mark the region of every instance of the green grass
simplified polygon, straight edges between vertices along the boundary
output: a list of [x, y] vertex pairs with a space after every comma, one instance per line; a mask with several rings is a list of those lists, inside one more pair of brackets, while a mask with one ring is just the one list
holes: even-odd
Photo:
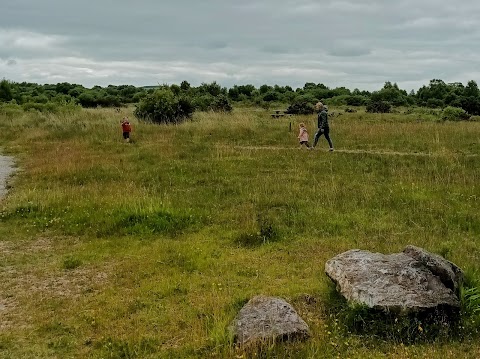
[[122, 143], [119, 119], [132, 113], [126, 109], [121, 114], [101, 109], [74, 111], [49, 115], [33, 113], [0, 114], [0, 147], [15, 158], [20, 170], [9, 182], [12, 188], [1, 205], [0, 228], [0, 358], [74, 357], [105, 358], [249, 357], [233, 347], [227, 328], [243, 303], [256, 294], [273, 295], [287, 299], [311, 327], [312, 337], [307, 342], [266, 346], [250, 356], [267, 358], [370, 357], [480, 357], [475, 291], [466, 292], [464, 301], [469, 304], [463, 328], [455, 335], [438, 335], [435, 340], [409, 340], [406, 334], [390, 332], [386, 336], [349, 330], [348, 322], [357, 323], [361, 308], [352, 311], [331, 298], [331, 286], [324, 273], [324, 261], [352, 247], [387, 253], [400, 251], [409, 243], [440, 253], [466, 270], [470, 287], [478, 287], [480, 254], [480, 122], [438, 122], [435, 114], [420, 109], [390, 114], [347, 113], [331, 119], [331, 133], [337, 152], [329, 153], [323, 137], [316, 151], [298, 150], [297, 124], [304, 121], [313, 138], [315, 117], [302, 116], [271, 120], [268, 110], [238, 109], [232, 114], [197, 113], [192, 121], [174, 127], [133, 122], [132, 144]]

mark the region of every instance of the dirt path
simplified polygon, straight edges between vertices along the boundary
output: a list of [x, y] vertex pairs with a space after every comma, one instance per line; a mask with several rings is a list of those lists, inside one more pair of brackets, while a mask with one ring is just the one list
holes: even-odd
[[[335, 149], [335, 153], [365, 154], [377, 155], [394, 156], [406, 156], [429, 157], [443, 157], [449, 155], [458, 155], [468, 157], [476, 157], [480, 155], [476, 154], [450, 153], [438, 153], [416, 152], [404, 152], [384, 150], [370, 150], [354, 149], [350, 150], [346, 149]], [[284, 150], [302, 150], [306, 152], [309, 151], [305, 148], [301, 147], [290, 147], [268, 146], [233, 146], [234, 149], [241, 150]], [[315, 151], [326, 152], [327, 150], [323, 150], [316, 149]], [[217, 146], [226, 148], [230, 146], [228, 146]]]
[[7, 192], [6, 183], [7, 185], [7, 180], [9, 177], [14, 171], [14, 163], [13, 158], [6, 156], [1, 156], [0, 154], [0, 199], [2, 199], [6, 193]]

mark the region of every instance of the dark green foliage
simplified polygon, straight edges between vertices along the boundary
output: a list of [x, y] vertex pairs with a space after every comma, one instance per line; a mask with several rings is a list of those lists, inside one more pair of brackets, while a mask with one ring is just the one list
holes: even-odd
[[407, 98], [408, 96], [406, 90], [400, 90], [396, 83], [392, 84], [391, 82], [386, 82], [383, 88], [379, 91], [372, 93], [370, 97], [371, 101], [375, 103], [382, 102], [388, 102], [392, 105], [397, 106], [405, 106], [408, 102]]
[[182, 91], [186, 91], [190, 90], [191, 86], [190, 83], [184, 80], [184, 81], [181, 82], [180, 87]]
[[12, 90], [9, 81], [8, 81], [4, 79], [1, 81], [0, 82], [0, 102], [7, 102], [12, 100], [13, 98]]
[[263, 100], [267, 102], [275, 101], [279, 100], [280, 96], [280, 94], [274, 91], [270, 91], [266, 93], [265, 93], [263, 97]]
[[210, 107], [212, 111], [219, 112], [231, 112], [233, 108], [225, 95], [222, 94], [215, 97]]
[[209, 94], [204, 94], [193, 98], [193, 105], [197, 110], [202, 111], [226, 112], [229, 112], [233, 109], [226, 95], [221, 94], [216, 96], [213, 96]]
[[391, 107], [392, 107], [390, 103], [385, 101], [372, 101], [366, 106], [366, 111], [372, 113], [387, 113], [391, 112]]
[[[292, 113], [308, 113], [299, 108], [304, 101], [313, 105], [319, 100], [335, 106], [369, 106], [372, 112], [385, 112], [385, 106], [373, 105], [387, 102], [392, 106], [425, 106], [433, 108], [442, 108], [449, 106], [461, 108], [471, 115], [480, 115], [480, 91], [476, 82], [471, 79], [466, 86], [459, 82], [447, 83], [439, 79], [434, 79], [417, 91], [412, 90], [408, 92], [399, 88], [397, 84], [387, 81], [379, 91], [370, 92], [357, 89], [351, 91], [344, 87], [330, 88], [320, 83], [307, 82], [302, 88], [293, 89], [289, 86], [270, 85], [264, 84], [257, 89], [254, 85], [236, 85], [228, 89], [215, 82], [202, 84], [196, 88], [186, 81], [179, 84], [137, 87], [130, 85], [110, 85], [106, 87], [96, 86], [90, 89], [77, 84], [62, 83], [41, 85], [26, 82], [20, 83], [10, 82], [4, 79], [0, 84], [0, 102], [8, 102], [12, 100], [21, 105], [28, 103], [39, 104], [74, 102], [84, 107], [117, 107], [144, 101], [147, 95], [151, 95], [158, 89], [169, 88], [176, 97], [186, 97], [198, 111], [230, 111], [230, 101], [240, 102], [265, 108], [276, 105], [292, 104]], [[39, 106], [37, 110], [44, 111]], [[36, 106], [28, 105], [31, 109]]]
[[303, 115], [313, 114], [315, 110], [314, 106], [317, 101], [318, 103], [317, 99], [310, 96], [298, 96], [291, 105], [287, 108], [286, 113], [291, 114], [305, 114]]
[[473, 288], [462, 289], [462, 293], [461, 295], [463, 307], [466, 314], [471, 315], [480, 315], [480, 288], [472, 287]]
[[480, 115], [480, 97], [475, 97], [471, 96], [469, 97], [465, 97], [460, 99], [459, 101], [461, 105], [462, 108], [467, 112], [472, 115]]
[[457, 121], [464, 120], [468, 120], [470, 116], [466, 113], [466, 111], [461, 108], [453, 107], [449, 106], [444, 109], [442, 113], [442, 119], [444, 120]]
[[314, 107], [315, 106], [310, 103], [305, 101], [306, 102], [296, 102], [292, 104], [287, 108], [286, 113], [291, 114], [302, 114], [306, 115], [315, 113], [314, 112]]
[[352, 334], [364, 336], [366, 340], [370, 339], [377, 338], [394, 342], [409, 344], [427, 342], [442, 339], [447, 340], [453, 336], [460, 334], [458, 329], [462, 326], [460, 311], [456, 313], [443, 308], [422, 312], [401, 313], [391, 312], [370, 308], [364, 305], [347, 303], [345, 299], [336, 291], [333, 283], [330, 288], [327, 313], [330, 319], [331, 332], [336, 331], [336, 335], [342, 336]]
[[213, 82], [209, 84], [203, 83], [197, 88], [195, 90], [196, 93], [201, 95], [208, 94], [215, 97], [216, 96], [221, 95], [219, 94], [227, 95], [227, 89], [222, 87], [218, 84], [215, 82]]
[[345, 103], [349, 106], [362, 106], [367, 104], [368, 102], [368, 97], [360, 95], [353, 95], [346, 97]]
[[194, 111], [194, 107], [190, 99], [184, 95], [176, 96], [171, 89], [167, 87], [156, 90], [154, 93], [146, 95], [140, 102], [134, 112], [135, 116], [140, 119], [151, 121], [155, 123], [178, 123], [190, 118]]
[[426, 105], [427, 107], [434, 108], [439, 108], [443, 106], [444, 102], [442, 100], [434, 98], [431, 98], [427, 100]]

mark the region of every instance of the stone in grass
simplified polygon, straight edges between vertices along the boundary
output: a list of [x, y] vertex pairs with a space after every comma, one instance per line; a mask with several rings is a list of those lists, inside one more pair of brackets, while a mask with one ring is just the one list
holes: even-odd
[[458, 296], [461, 285], [462, 286], [464, 275], [461, 269], [453, 263], [438, 255], [429, 252], [419, 247], [408, 245], [403, 251], [403, 253], [411, 257], [425, 265], [432, 273], [438, 277], [447, 288], [449, 288]]
[[[340, 294], [350, 302], [362, 304], [374, 309], [378, 309], [389, 312], [399, 312], [405, 314], [414, 312], [439, 311], [449, 314], [458, 314], [460, 303], [453, 290], [453, 285], [446, 286], [440, 277], [431, 271], [430, 266], [424, 264], [425, 260], [418, 260], [414, 257], [425, 257], [427, 252], [423, 250], [424, 255], [413, 255], [413, 250], [409, 249], [404, 253], [398, 253], [387, 255], [356, 249], [339, 254], [325, 263], [325, 273], [335, 283]], [[431, 258], [436, 258], [433, 254]]]
[[261, 343], [266, 341], [287, 340], [292, 340], [296, 339], [303, 340], [309, 338], [309, 328], [303, 319], [299, 316], [291, 305], [284, 300], [276, 297], [256, 296], [249, 301], [239, 312], [233, 322], [230, 328], [233, 331], [235, 343], [243, 346]]

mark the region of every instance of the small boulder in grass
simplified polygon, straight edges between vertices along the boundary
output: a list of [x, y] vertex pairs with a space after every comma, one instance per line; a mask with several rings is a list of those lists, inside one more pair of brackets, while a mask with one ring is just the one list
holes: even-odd
[[262, 296], [255, 296], [239, 311], [230, 328], [233, 331], [235, 343], [242, 346], [258, 344], [264, 342], [292, 340], [302, 340], [307, 339], [310, 335], [308, 326], [291, 305], [281, 298]]

